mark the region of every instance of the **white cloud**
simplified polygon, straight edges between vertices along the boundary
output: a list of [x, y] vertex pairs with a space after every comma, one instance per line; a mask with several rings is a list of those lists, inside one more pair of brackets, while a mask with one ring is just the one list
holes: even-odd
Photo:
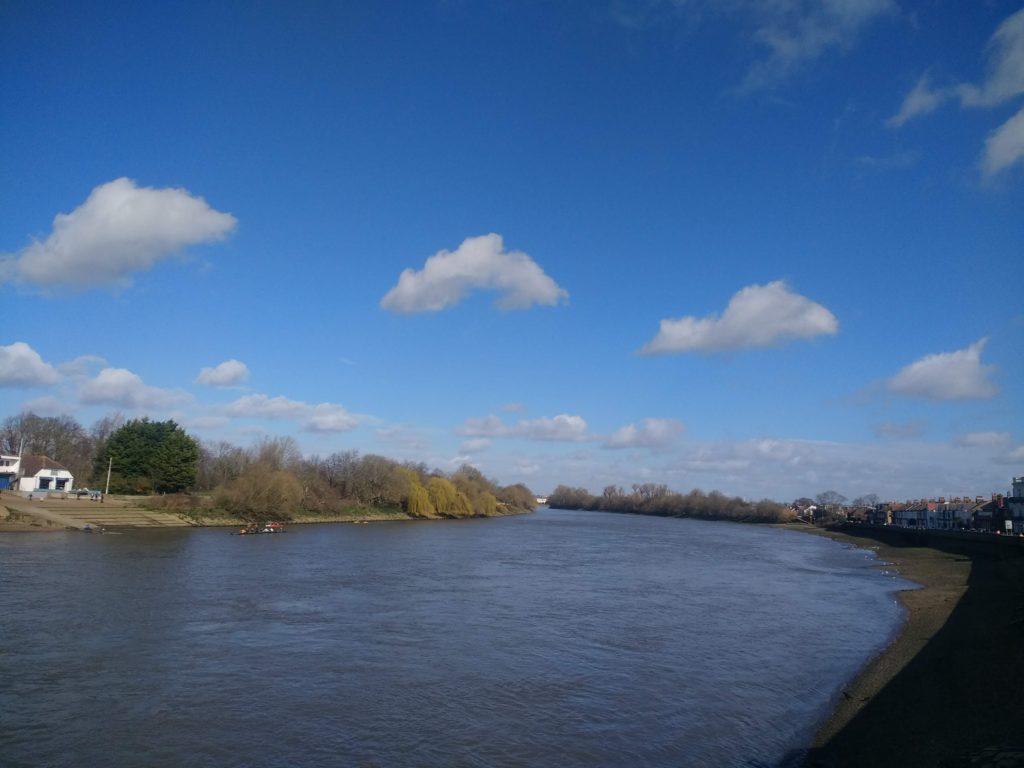
[[509, 413], [518, 413], [525, 412], [527, 409], [526, 405], [518, 402], [512, 402], [501, 405], [501, 411]]
[[470, 417], [462, 425], [455, 430], [457, 434], [469, 437], [494, 437], [506, 435], [508, 427], [496, 415], [489, 415], [482, 418]]
[[271, 397], [261, 394], [252, 394], [240, 398], [225, 406], [224, 410], [227, 415], [237, 417], [247, 417], [277, 419], [297, 419], [308, 413], [309, 405], [303, 402], [294, 400], [281, 396]]
[[769, 346], [788, 339], [809, 338], [821, 335], [834, 335], [838, 329], [838, 323], [834, 315], [825, 307], [791, 291], [782, 280], [763, 285], [752, 285], [742, 289], [733, 296], [721, 317], [713, 316], [702, 318], [690, 316], [677, 319], [665, 319], [661, 321], [659, 333], [640, 350], [641, 354], [675, 353], [697, 351], [711, 351]]
[[852, 48], [869, 23], [897, 12], [896, 0], [641, 0], [627, 0], [613, 3], [611, 11], [616, 21], [631, 29], [642, 29], [670, 20], [674, 23], [682, 20], [687, 31], [696, 33], [709, 17], [726, 17], [735, 20], [760, 55], [748, 71], [740, 87], [741, 91], [750, 91], [776, 85], [833, 51], [845, 51]]
[[159, 261], [190, 245], [222, 239], [238, 224], [234, 216], [211, 209], [202, 198], [192, 196], [185, 189], [163, 188], [140, 188], [130, 179], [120, 178], [95, 188], [84, 203], [70, 213], [55, 216], [52, 233], [42, 242], [36, 241], [9, 259], [14, 279], [19, 282], [49, 286], [65, 286], [128, 285], [132, 273], [149, 269]]
[[670, 447], [684, 431], [685, 426], [682, 422], [671, 419], [648, 418], [641, 421], [639, 425], [631, 424], [621, 427], [608, 437], [604, 444], [606, 448], [618, 449], [623, 448], [637, 448], [664, 449]]
[[240, 384], [248, 378], [250, 371], [245, 364], [235, 359], [230, 359], [212, 368], [206, 367], [202, 368], [195, 382], [216, 387], [226, 387]]
[[52, 385], [58, 381], [60, 377], [56, 369], [51, 365], [43, 361], [40, 355], [34, 349], [24, 342], [15, 342], [6, 346], [0, 346], [0, 387], [35, 387]]
[[109, 404], [130, 409], [163, 409], [177, 406], [188, 402], [192, 399], [188, 394], [180, 391], [147, 386], [137, 374], [122, 368], [103, 368], [96, 377], [82, 384], [79, 395], [81, 402], [91, 404]]
[[1016, 164], [1024, 158], [1024, 107], [1019, 112], [1002, 125], [987, 138], [982, 159], [982, 170], [985, 177], [990, 177]]
[[581, 416], [562, 414], [551, 418], [541, 418], [529, 420], [522, 420], [512, 425], [507, 425], [496, 416], [492, 415], [482, 418], [470, 418], [455, 430], [457, 434], [468, 437], [518, 437], [535, 441], [568, 442], [579, 442], [592, 439], [587, 433], [588, 424]]
[[316, 432], [341, 432], [353, 430], [359, 425], [359, 419], [338, 404], [324, 403], [313, 405], [281, 396], [271, 397], [261, 394], [254, 394], [242, 397], [223, 407], [223, 412], [228, 416], [238, 418], [256, 418], [292, 420], [298, 422], [305, 430]]
[[771, 86], [784, 79], [795, 71], [834, 49], [845, 50], [851, 47], [863, 28], [873, 21], [896, 10], [894, 0], [829, 0], [810, 2], [803, 0], [741, 0], [730, 5], [754, 23], [756, 41], [768, 50], [768, 57], [754, 64], [741, 86], [747, 90]]
[[990, 378], [996, 366], [983, 366], [980, 360], [981, 352], [987, 342], [987, 338], [982, 338], [973, 345], [958, 351], [928, 355], [904, 368], [888, 381], [888, 388], [898, 394], [935, 400], [992, 399], [997, 393], [997, 388]]
[[999, 464], [1019, 465], [1024, 464], [1024, 445], [1016, 447], [1003, 457], [997, 460]]
[[887, 119], [886, 125], [897, 128], [902, 126], [911, 119], [918, 116], [930, 113], [955, 94], [950, 88], [935, 89], [931, 87], [929, 75], [925, 73], [906, 97], [898, 113]]
[[535, 304], [554, 305], [569, 296], [527, 254], [517, 251], [505, 251], [501, 235], [493, 234], [468, 238], [453, 252], [443, 250], [428, 258], [421, 272], [408, 268], [403, 271], [396, 286], [390, 289], [380, 302], [381, 308], [402, 313], [437, 311], [458, 303], [471, 290], [493, 290], [501, 294], [495, 305], [502, 309], [523, 309]]
[[589, 439], [586, 433], [588, 424], [581, 416], [562, 414], [551, 418], [541, 418], [521, 421], [513, 427], [512, 434], [531, 440], [542, 441], [561, 441], [576, 442]]
[[1003, 21], [986, 46], [988, 54], [988, 70], [986, 78], [981, 85], [963, 84], [956, 91], [965, 107], [989, 107], [998, 105], [1024, 93], [1024, 9], [1021, 9]]
[[[1024, 8], [1003, 21], [987, 44], [987, 71], [985, 79], [979, 84], [964, 83], [936, 89], [931, 88], [927, 75], [922, 77], [905, 99], [899, 112], [888, 120], [887, 124], [893, 127], [901, 126], [914, 117], [931, 112], [947, 99], [959, 98], [962, 108], [990, 108], [1004, 104], [1024, 93]], [[981, 161], [982, 174], [988, 179], [1024, 159], [1024, 108], [991, 133], [987, 139]]]
[[58, 370], [67, 377], [78, 379], [89, 376], [91, 372], [91, 368], [95, 366], [103, 366], [108, 363], [104, 358], [94, 355], [81, 355], [72, 360], [58, 365]]
[[1007, 432], [983, 431], [985, 432], [972, 432], [961, 435], [954, 439], [954, 444], [965, 447], [990, 448], [1005, 448], [1011, 446], [1013, 441], [1011, 435]]
[[491, 438], [473, 438], [462, 443], [459, 448], [459, 452], [465, 454], [472, 454], [481, 452], [490, 448], [492, 444]]
[[327, 403], [322, 403], [312, 407], [311, 411], [304, 421], [304, 425], [308, 430], [316, 432], [341, 432], [353, 430], [358, 426], [358, 419], [340, 405]]

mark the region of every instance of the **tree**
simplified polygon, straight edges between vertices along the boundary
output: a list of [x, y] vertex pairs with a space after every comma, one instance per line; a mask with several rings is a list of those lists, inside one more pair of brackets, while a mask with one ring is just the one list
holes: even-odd
[[466, 495], [445, 478], [436, 476], [429, 479], [426, 488], [430, 503], [439, 514], [452, 517], [464, 517], [472, 514], [472, 507]]
[[46, 417], [27, 412], [6, 419], [0, 427], [0, 451], [10, 454], [44, 455], [66, 466], [78, 484], [82, 485], [89, 475], [93, 445], [93, 441], [81, 425], [73, 418], [67, 415]]
[[173, 421], [154, 422], [144, 419], [129, 421], [111, 435], [95, 458], [94, 475], [97, 480], [106, 476], [108, 464], [112, 466], [111, 490], [116, 493], [178, 492], [192, 486], [196, 480], [199, 456], [198, 444]]
[[840, 506], [846, 501], [846, 497], [833, 490], [829, 490], [818, 494], [816, 497], [816, 502], [819, 506], [828, 507], [836, 507]]
[[522, 484], [514, 484], [500, 489], [497, 496], [498, 500], [512, 510], [532, 510], [536, 505], [536, 495], [528, 488]]
[[862, 495], [853, 500], [852, 504], [855, 506], [864, 507], [874, 507], [879, 501], [878, 495], [873, 493]]
[[153, 484], [154, 490], [159, 493], [173, 493], [195, 486], [200, 451], [197, 442], [178, 427], [169, 431], [157, 449], [152, 470]]

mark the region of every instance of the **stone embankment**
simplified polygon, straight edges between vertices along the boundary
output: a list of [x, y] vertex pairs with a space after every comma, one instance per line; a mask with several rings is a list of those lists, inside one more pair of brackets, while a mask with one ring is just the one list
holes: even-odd
[[6, 513], [7, 519], [45, 528], [50, 527], [83, 529], [87, 527], [120, 528], [153, 528], [186, 527], [194, 524], [174, 514], [144, 509], [129, 501], [107, 496], [102, 502], [87, 499], [65, 498], [54, 495], [30, 498], [12, 493], [4, 493], [0, 498], [0, 519]]

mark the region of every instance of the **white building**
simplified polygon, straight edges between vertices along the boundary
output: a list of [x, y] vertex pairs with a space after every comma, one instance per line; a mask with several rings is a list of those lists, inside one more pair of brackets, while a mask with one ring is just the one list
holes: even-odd
[[0, 454], [0, 490], [4, 490], [15, 487], [20, 468], [20, 460], [19, 456], [15, 455]]
[[70, 491], [73, 487], [73, 476], [64, 466], [45, 456], [26, 456], [21, 458], [21, 464], [17, 489], [24, 492]]

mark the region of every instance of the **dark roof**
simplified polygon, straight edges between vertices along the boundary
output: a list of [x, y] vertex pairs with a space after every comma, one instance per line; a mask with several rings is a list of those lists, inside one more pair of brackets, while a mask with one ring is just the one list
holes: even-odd
[[23, 476], [35, 476], [40, 470], [60, 470], [69, 471], [66, 467], [46, 456], [30, 455], [22, 458], [21, 467]]

